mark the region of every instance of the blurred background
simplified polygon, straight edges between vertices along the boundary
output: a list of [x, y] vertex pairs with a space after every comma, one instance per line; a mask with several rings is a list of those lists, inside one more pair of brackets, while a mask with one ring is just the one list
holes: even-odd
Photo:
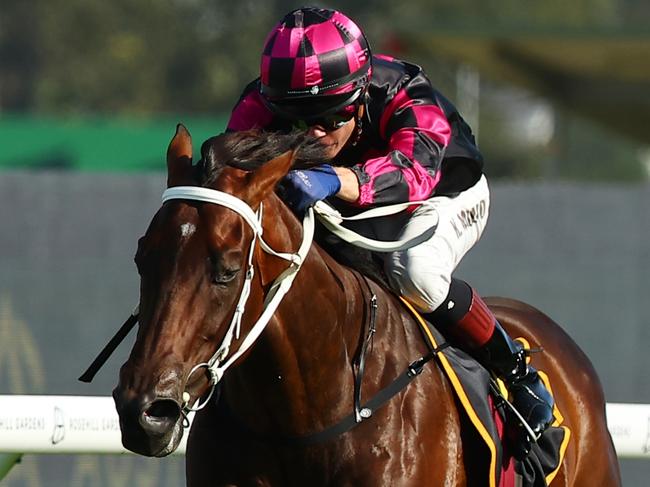
[[[164, 152], [178, 121], [187, 125], [198, 147], [203, 140], [222, 131], [243, 86], [257, 76], [260, 50], [269, 29], [288, 11], [302, 5], [282, 0], [253, 1], [191, 0], [2, 0], [0, 11], [0, 365], [0, 394], [110, 394], [130, 345], [125, 343], [90, 387], [75, 380], [136, 305], [138, 282], [132, 259], [137, 239], [158, 207], [165, 182]], [[650, 402], [649, 366], [650, 314], [646, 305], [650, 282], [650, 3], [640, 0], [481, 0], [368, 0], [356, 3], [336, 1], [315, 4], [343, 10], [364, 28], [374, 51], [422, 64], [435, 86], [457, 105], [477, 135], [493, 190], [491, 222], [482, 241], [466, 258], [458, 273], [485, 294], [520, 298], [542, 309], [564, 326], [590, 357], [600, 375], [609, 402]], [[2, 484], [10, 486], [184, 486], [182, 459], [83, 456], [27, 457]], [[625, 486], [648, 486], [650, 461], [622, 460]]]

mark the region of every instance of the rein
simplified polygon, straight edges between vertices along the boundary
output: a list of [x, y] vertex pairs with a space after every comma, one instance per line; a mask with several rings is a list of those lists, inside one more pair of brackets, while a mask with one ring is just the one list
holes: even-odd
[[[197, 411], [205, 407], [211, 398], [217, 385], [227, 369], [243, 355], [257, 340], [267, 325], [282, 300], [290, 288], [310, 249], [314, 234], [314, 210], [308, 207], [303, 220], [303, 240], [296, 253], [280, 253], [273, 250], [262, 238], [262, 231], [263, 203], [255, 213], [250, 206], [242, 200], [228, 193], [208, 188], [189, 186], [178, 186], [165, 190], [162, 197], [163, 204], [170, 200], [179, 199], [206, 202], [229, 208], [239, 214], [254, 231], [248, 255], [248, 267], [244, 284], [230, 325], [220, 346], [208, 361], [195, 365], [190, 371], [187, 380], [198, 370], [205, 368], [209, 371], [211, 389], [204, 401], [195, 407], [189, 405], [190, 396], [188, 392], [183, 393], [183, 409], [187, 412]], [[288, 261], [291, 265], [273, 281], [265, 299], [263, 312], [244, 339], [238, 350], [224, 362], [228, 355], [233, 338], [239, 338], [241, 322], [249, 295], [254, 273], [253, 258], [256, 240], [265, 252]], [[411, 239], [394, 242], [384, 242], [368, 239], [346, 229], [335, 223], [335, 219], [345, 219], [339, 214], [324, 203], [318, 207], [319, 216], [328, 228], [332, 227], [341, 238], [358, 240], [357, 245], [373, 250], [392, 251], [411, 247], [429, 238], [435, 232], [435, 226]], [[355, 382], [355, 405], [354, 418], [356, 424], [372, 416], [372, 409], [360, 406], [361, 383], [365, 362], [365, 354], [375, 332], [376, 296], [372, 294], [370, 310], [370, 325], [367, 338], [364, 343], [358, 366], [358, 373]], [[372, 218], [396, 213], [414, 205], [427, 204], [427, 200], [400, 204], [382, 208], [376, 208], [346, 219], [351, 220]], [[411, 379], [416, 375], [410, 368], [406, 376]], [[411, 381], [407, 379], [390, 397]]]
[[369, 250], [379, 252], [393, 252], [407, 249], [426, 241], [435, 233], [438, 222], [412, 238], [395, 241], [384, 241], [367, 238], [343, 226], [342, 221], [355, 221], [381, 217], [398, 213], [412, 206], [431, 206], [431, 202], [426, 200], [409, 202], [374, 208], [348, 217], [341, 216], [340, 212], [323, 201], [318, 201], [314, 206], [314, 211], [321, 222], [329, 231], [350, 244]]

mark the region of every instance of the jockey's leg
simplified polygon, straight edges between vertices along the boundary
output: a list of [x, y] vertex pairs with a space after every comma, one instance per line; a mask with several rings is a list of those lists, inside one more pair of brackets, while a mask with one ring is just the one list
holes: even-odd
[[[423, 243], [402, 251], [393, 252], [385, 257], [386, 272], [394, 289], [407, 299], [422, 313], [432, 313], [434, 323], [443, 327], [443, 331], [456, 337], [460, 347], [472, 355], [487, 368], [503, 378], [510, 388], [515, 406], [529, 423], [536, 435], [546, 428], [552, 419], [552, 399], [535, 370], [526, 365], [525, 355], [520, 346], [507, 335], [480, 297], [464, 282], [450, 277], [464, 256], [480, 238], [485, 227], [489, 212], [489, 188], [484, 177], [473, 186], [455, 197], [436, 196], [430, 199], [429, 205], [419, 207], [403, 227], [398, 237], [410, 239], [420, 235], [425, 230], [432, 227], [436, 229], [434, 235]], [[389, 225], [377, 224], [377, 231], [393, 232]], [[521, 438], [525, 449], [530, 447], [530, 438]], [[390, 240], [390, 235], [377, 234], [380, 239]]]
[[[511, 338], [501, 326], [480, 296], [466, 282], [452, 278], [447, 297], [435, 311], [427, 315], [435, 324], [441, 326], [444, 333], [453, 338], [485, 367], [504, 380], [512, 396], [512, 402], [537, 437], [553, 422], [553, 399], [537, 372], [536, 369], [526, 364], [526, 354], [522, 346]], [[518, 456], [524, 456], [529, 452], [533, 440], [524, 429], [517, 428], [516, 433], [518, 446], [522, 449]]]

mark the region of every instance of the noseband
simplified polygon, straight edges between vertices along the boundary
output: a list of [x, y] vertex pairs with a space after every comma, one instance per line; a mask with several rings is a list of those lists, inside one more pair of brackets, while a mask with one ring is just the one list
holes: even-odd
[[[263, 210], [262, 202], [257, 213], [244, 201], [230, 194], [213, 189], [191, 186], [178, 186], [165, 190], [162, 197], [162, 203], [172, 200], [189, 200], [205, 202], [225, 207], [239, 214], [254, 232], [248, 255], [248, 265], [245, 279], [233, 317], [225, 336], [217, 350], [208, 361], [197, 364], [190, 371], [187, 380], [197, 371], [204, 368], [209, 372], [211, 389], [206, 399], [196, 407], [189, 406], [190, 395], [186, 390], [183, 394], [183, 408], [187, 411], [198, 411], [206, 405], [226, 370], [254, 344], [264, 330], [283, 298], [290, 288], [297, 273], [301, 267], [313, 241], [314, 229], [314, 214], [311, 208], [306, 211], [303, 221], [303, 239], [296, 253], [275, 252], [262, 238], [263, 230], [262, 224]], [[245, 337], [237, 350], [228, 357], [231, 345], [234, 339], [239, 339], [241, 322], [249, 295], [254, 274], [253, 258], [256, 241], [259, 241], [261, 247], [265, 252], [289, 262], [289, 267], [274, 280], [265, 298], [262, 314]]]

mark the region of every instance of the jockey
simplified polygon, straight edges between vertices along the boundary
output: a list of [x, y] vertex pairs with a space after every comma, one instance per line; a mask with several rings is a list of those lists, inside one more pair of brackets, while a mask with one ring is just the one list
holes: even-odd
[[[283, 130], [303, 127], [324, 144], [332, 163], [290, 172], [285, 181], [285, 201], [299, 213], [317, 201], [333, 197], [360, 208], [428, 199], [431, 204], [376, 220], [366, 229], [382, 240], [405, 239], [435, 227], [433, 237], [411, 248], [381, 255], [392, 286], [447, 335], [507, 384], [515, 406], [537, 437], [552, 423], [553, 400], [534, 368], [526, 364], [526, 352], [504, 330], [476, 291], [467, 283], [451, 276], [461, 259], [479, 239], [485, 227], [489, 210], [489, 190], [483, 171], [483, 161], [471, 131], [454, 106], [434, 88], [420, 66], [384, 56], [372, 55], [363, 31], [350, 19], [339, 11], [317, 8], [301, 8], [287, 14], [267, 37], [261, 59], [261, 76], [246, 87], [231, 115], [227, 131], [252, 129]], [[517, 430], [519, 446], [526, 455], [536, 438]]]

